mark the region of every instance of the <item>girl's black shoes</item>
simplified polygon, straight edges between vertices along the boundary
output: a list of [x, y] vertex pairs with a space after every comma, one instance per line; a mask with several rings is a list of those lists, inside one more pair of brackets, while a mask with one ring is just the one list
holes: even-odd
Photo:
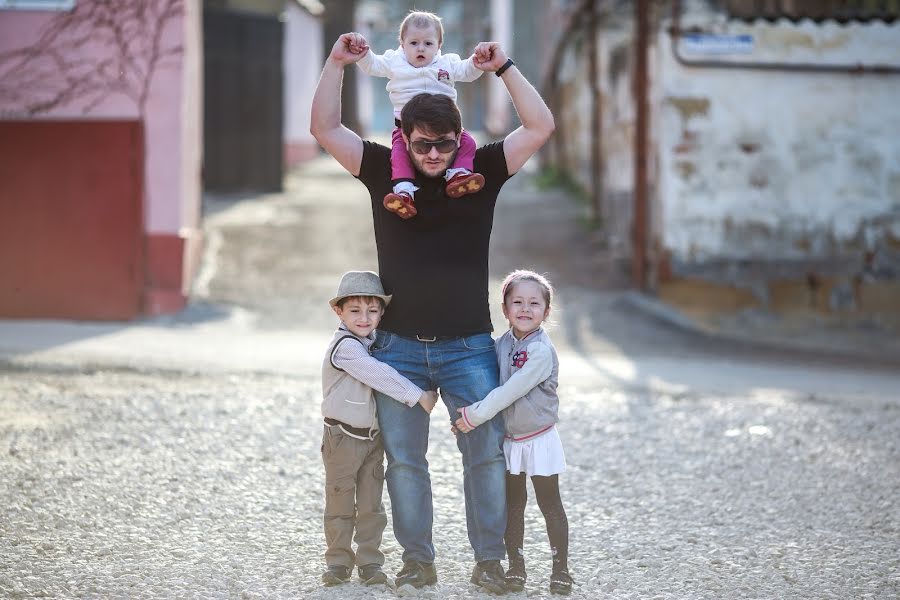
[[526, 579], [525, 564], [523, 559], [510, 559], [509, 564], [509, 568], [506, 572], [504, 577], [506, 589], [511, 592], [518, 592], [524, 590]]
[[[519, 592], [524, 590], [526, 579], [525, 561], [520, 558], [518, 559], [510, 559], [509, 564], [509, 568], [505, 574], [505, 586], [507, 591], [512, 592]], [[574, 581], [568, 572], [564, 570], [554, 571], [551, 575], [549, 589], [552, 594], [565, 595], [570, 595]]]
[[554, 572], [551, 576], [549, 589], [551, 593], [562, 595], [570, 595], [574, 581], [573, 580], [567, 571], [560, 571], [558, 572]]

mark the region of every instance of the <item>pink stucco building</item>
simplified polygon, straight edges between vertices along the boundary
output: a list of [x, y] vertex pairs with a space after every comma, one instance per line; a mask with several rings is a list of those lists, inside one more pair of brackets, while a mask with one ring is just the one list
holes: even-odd
[[184, 0], [122, 0], [112, 5], [91, 0], [77, 0], [70, 8], [42, 10], [0, 10], [0, 317], [43, 317], [101, 319], [124, 319], [180, 310], [199, 257], [202, 134], [201, 3]]

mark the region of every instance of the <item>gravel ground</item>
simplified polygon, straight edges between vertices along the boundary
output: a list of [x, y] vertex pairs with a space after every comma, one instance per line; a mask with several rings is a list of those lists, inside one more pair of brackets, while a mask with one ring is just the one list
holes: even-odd
[[[323, 566], [319, 391], [317, 379], [259, 375], [220, 376], [122, 371], [43, 371], [0, 368], [0, 597], [156, 598], [165, 597], [242, 598], [486, 598], [467, 582], [472, 563], [463, 522], [461, 473], [445, 410], [434, 412], [429, 457], [435, 491], [438, 585], [421, 591], [365, 588], [356, 582], [326, 590], [317, 582]], [[561, 482], [571, 530], [570, 566], [577, 583], [573, 598], [885, 598], [900, 598], [900, 406], [895, 399], [846, 400], [761, 389], [733, 396], [665, 395], [654, 391], [585, 385], [562, 387], [561, 431], [570, 467]], [[509, 597], [547, 597], [550, 557], [541, 515], [532, 501], [527, 514], [526, 554], [530, 570], [526, 592]], [[389, 527], [384, 539], [389, 573], [400, 569], [400, 552]]]

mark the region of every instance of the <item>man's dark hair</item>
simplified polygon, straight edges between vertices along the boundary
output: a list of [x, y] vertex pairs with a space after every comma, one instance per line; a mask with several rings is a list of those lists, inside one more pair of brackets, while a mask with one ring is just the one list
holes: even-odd
[[452, 133], [458, 135], [462, 132], [461, 116], [458, 108], [449, 95], [422, 93], [415, 96], [406, 103], [401, 113], [402, 131], [408, 139], [414, 129], [417, 128], [424, 133], [437, 136]]

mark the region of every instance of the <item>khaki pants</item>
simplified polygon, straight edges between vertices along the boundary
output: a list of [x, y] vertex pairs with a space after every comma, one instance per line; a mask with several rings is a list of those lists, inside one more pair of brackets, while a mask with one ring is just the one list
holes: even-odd
[[[325, 470], [325, 498], [324, 529], [327, 547], [325, 557], [327, 566], [345, 566], [349, 568], [371, 564], [384, 565], [384, 558], [380, 546], [387, 519], [382, 500], [384, 481], [384, 453], [381, 437], [376, 435], [375, 440], [361, 440], [348, 435], [338, 428], [325, 426], [323, 434], [322, 453]], [[350, 541], [355, 541], [357, 548], [355, 556]]]

